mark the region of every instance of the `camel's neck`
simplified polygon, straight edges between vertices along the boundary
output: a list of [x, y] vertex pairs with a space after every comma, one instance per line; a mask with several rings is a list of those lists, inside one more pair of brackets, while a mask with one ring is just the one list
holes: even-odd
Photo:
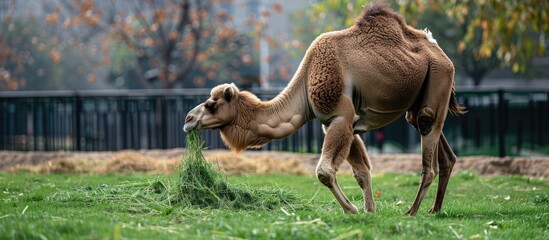
[[[226, 126], [221, 129], [223, 139], [233, 150], [240, 151], [247, 148], [261, 146], [273, 139], [279, 139], [290, 135], [295, 132], [308, 121], [312, 119], [313, 115], [308, 102], [307, 89], [306, 68], [301, 64], [296, 74], [287, 87], [278, 95], [273, 99], [269, 101], [259, 101], [257, 98], [248, 96], [240, 101], [242, 101], [238, 119], [234, 124]], [[242, 92], [241, 94], [250, 94]]]
[[312, 118], [312, 115], [308, 100], [306, 84], [306, 74], [304, 73], [298, 72], [287, 87], [278, 95], [273, 99], [263, 103], [256, 113], [253, 125], [257, 124], [256, 129], [258, 135], [267, 137], [271, 139], [279, 139], [291, 135]]

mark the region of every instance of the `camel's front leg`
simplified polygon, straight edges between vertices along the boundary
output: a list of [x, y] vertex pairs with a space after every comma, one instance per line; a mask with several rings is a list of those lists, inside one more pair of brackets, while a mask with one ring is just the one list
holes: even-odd
[[353, 138], [352, 121], [347, 120], [343, 117], [335, 117], [327, 128], [322, 151], [321, 157], [316, 169], [316, 173], [318, 178], [321, 183], [328, 187], [342, 207], [345, 213], [358, 213], [358, 209], [349, 201], [342, 191], [337, 182], [336, 173], [340, 165], [348, 155]]
[[375, 203], [374, 203], [371, 185], [371, 164], [368, 158], [367, 152], [363, 142], [359, 135], [355, 135], [351, 146], [349, 155], [348, 160], [352, 168], [354, 176], [356, 180], [361, 188], [363, 192], [364, 204], [365, 208], [365, 212], [369, 212], [374, 213], [375, 211]]

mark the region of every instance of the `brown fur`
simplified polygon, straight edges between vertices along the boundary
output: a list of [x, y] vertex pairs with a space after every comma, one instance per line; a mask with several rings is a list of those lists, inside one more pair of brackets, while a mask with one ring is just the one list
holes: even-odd
[[440, 174], [436, 199], [431, 211], [440, 211], [452, 167], [457, 160], [441, 131], [447, 113], [462, 114], [464, 110], [455, 99], [453, 75], [454, 71], [453, 64], [436, 43], [427, 33], [407, 26], [403, 18], [383, 3], [375, 2], [365, 8], [354, 26], [347, 29], [322, 34], [311, 44], [295, 75], [285, 90], [271, 101], [261, 101], [251, 93], [238, 90], [235, 85], [224, 84], [214, 88], [209, 99], [189, 112], [184, 129], [220, 128], [223, 141], [234, 151], [241, 151], [247, 148], [260, 146], [271, 140], [291, 135], [312, 118], [317, 118], [324, 126], [326, 134], [321, 156], [316, 171], [318, 179], [330, 190], [345, 212], [357, 214], [358, 210], [346, 197], [337, 183], [336, 173], [343, 160], [349, 161], [358, 184], [362, 189], [367, 213], [375, 211], [370, 181], [371, 166], [362, 142], [356, 134], [385, 126], [406, 113], [406, 120], [419, 131], [422, 139], [422, 171], [419, 191], [413, 204], [407, 213], [411, 215], [415, 214], [435, 176]]
[[400, 15], [394, 12], [392, 8], [384, 1], [372, 1], [364, 7], [355, 24], [360, 27], [367, 25], [370, 21], [376, 21], [376, 17], [387, 17], [396, 19], [404, 29], [407, 28], [404, 18]]
[[322, 113], [328, 113], [332, 112], [339, 102], [344, 85], [341, 70], [337, 64], [336, 50], [329, 38], [322, 38], [314, 44], [310, 51], [311, 57], [311, 67], [309, 71], [308, 84], [311, 96], [310, 97], [313, 103]]
[[255, 113], [259, 109], [265, 105], [257, 97], [249, 92], [241, 91], [236, 100], [237, 102], [240, 117], [235, 119], [234, 124], [226, 125], [220, 129], [223, 142], [231, 149], [237, 152], [240, 152], [248, 148], [260, 147], [269, 142], [271, 139], [259, 136], [250, 131], [250, 124]]

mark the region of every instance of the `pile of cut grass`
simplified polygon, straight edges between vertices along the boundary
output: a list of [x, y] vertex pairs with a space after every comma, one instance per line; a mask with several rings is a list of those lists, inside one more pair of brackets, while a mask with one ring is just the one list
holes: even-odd
[[305, 207], [305, 204], [294, 194], [280, 188], [266, 187], [253, 189], [245, 185], [233, 185], [228, 182], [226, 176], [216, 169], [214, 165], [206, 160], [202, 152], [202, 143], [198, 131], [192, 131], [187, 134], [187, 149], [186, 153], [182, 158], [179, 171], [179, 188], [178, 199], [184, 206], [206, 208], [224, 208], [247, 209], [273, 209], [285, 205], [291, 205], [292, 208], [299, 207]]

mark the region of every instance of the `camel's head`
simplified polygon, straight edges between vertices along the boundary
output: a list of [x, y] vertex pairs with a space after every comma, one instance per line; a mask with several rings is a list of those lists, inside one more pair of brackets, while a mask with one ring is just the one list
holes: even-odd
[[200, 130], [203, 129], [211, 129], [220, 128], [230, 123], [235, 119], [236, 115], [235, 101], [238, 96], [239, 90], [234, 84], [222, 84], [215, 87], [211, 91], [211, 97], [204, 102], [198, 105], [187, 114], [183, 130], [188, 132], [194, 129]]

